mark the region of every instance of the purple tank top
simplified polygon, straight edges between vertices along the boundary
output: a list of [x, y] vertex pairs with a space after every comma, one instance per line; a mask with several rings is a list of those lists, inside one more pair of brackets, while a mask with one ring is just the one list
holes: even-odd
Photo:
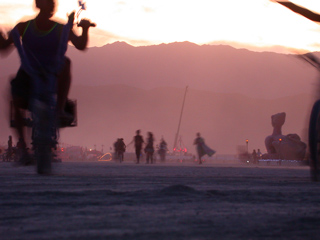
[[30, 20], [23, 34], [22, 39], [22, 44], [25, 50], [26, 55], [29, 61], [31, 66], [35, 69], [44, 69], [47, 71], [53, 71], [59, 63], [57, 63], [57, 59], [59, 46], [61, 39], [61, 34], [63, 25], [57, 23], [48, 31], [43, 32], [38, 29], [36, 25], [35, 20]]

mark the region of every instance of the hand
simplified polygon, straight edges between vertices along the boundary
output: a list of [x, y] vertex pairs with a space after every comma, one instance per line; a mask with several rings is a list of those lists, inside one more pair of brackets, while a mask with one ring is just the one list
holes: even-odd
[[96, 27], [96, 24], [91, 22], [89, 19], [82, 19], [78, 25], [78, 27], [82, 27], [84, 29], [88, 29], [90, 27]]
[[[11, 45], [12, 41], [10, 39], [10, 33], [9, 31], [6, 35], [4, 32], [0, 31], [0, 55], [1, 57], [5, 57], [9, 55], [12, 51], [14, 49], [14, 45], [12, 43]], [[6, 38], [7, 37], [9, 38]]]

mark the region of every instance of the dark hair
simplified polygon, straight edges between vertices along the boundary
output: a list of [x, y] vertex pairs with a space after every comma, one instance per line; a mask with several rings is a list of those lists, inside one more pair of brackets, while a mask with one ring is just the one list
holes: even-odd
[[55, 12], [56, 4], [56, 0], [35, 0], [35, 7], [41, 10], [43, 10], [41, 3], [43, 3], [43, 1], [48, 1], [46, 2], [51, 3], [50, 8], [51, 6], [50, 12], [53, 14]]

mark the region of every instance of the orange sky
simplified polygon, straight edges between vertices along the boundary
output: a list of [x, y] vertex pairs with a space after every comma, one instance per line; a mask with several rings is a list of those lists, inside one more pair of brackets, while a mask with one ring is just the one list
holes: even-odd
[[[97, 28], [91, 31], [90, 46], [99, 46], [117, 41], [125, 41], [132, 45], [136, 46], [165, 43], [180, 41], [190, 41], [198, 44], [219, 43], [226, 43], [236, 46], [243, 46], [248, 48], [259, 47], [265, 49], [269, 47], [276, 51], [282, 51], [280, 47], [276, 48], [272, 46], [279, 46], [296, 49], [305, 49], [309, 51], [320, 51], [319, 41], [320, 37], [320, 26], [292, 12], [284, 7], [266, 0], [231, 0], [227, 1], [219, 0], [119, 0], [103, 1], [99, 0], [87, 0], [87, 10], [84, 15], [92, 19], [98, 24]], [[24, 16], [34, 14], [33, 6], [33, 0], [1, 0], [0, 7], [0, 28], [9, 29]], [[65, 18], [66, 14], [77, 8], [77, 0], [64, 1], [60, 0], [57, 13], [58, 18]], [[316, 0], [296, 0], [294, 2], [316, 11], [320, 11], [320, 2]]]

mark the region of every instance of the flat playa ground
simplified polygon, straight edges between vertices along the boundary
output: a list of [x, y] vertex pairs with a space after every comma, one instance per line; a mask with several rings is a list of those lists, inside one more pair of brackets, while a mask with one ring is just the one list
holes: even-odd
[[144, 239], [148, 240], [167, 239], [314, 239], [320, 239], [320, 183], [311, 182], [308, 166], [264, 166], [233, 164], [226, 165], [210, 164], [199, 165], [191, 164], [156, 164], [152, 165], [127, 163], [103, 162], [66, 162], [54, 164], [54, 174], [49, 176], [36, 175], [34, 167], [13, 167], [11, 163], [0, 162], [0, 239]]

